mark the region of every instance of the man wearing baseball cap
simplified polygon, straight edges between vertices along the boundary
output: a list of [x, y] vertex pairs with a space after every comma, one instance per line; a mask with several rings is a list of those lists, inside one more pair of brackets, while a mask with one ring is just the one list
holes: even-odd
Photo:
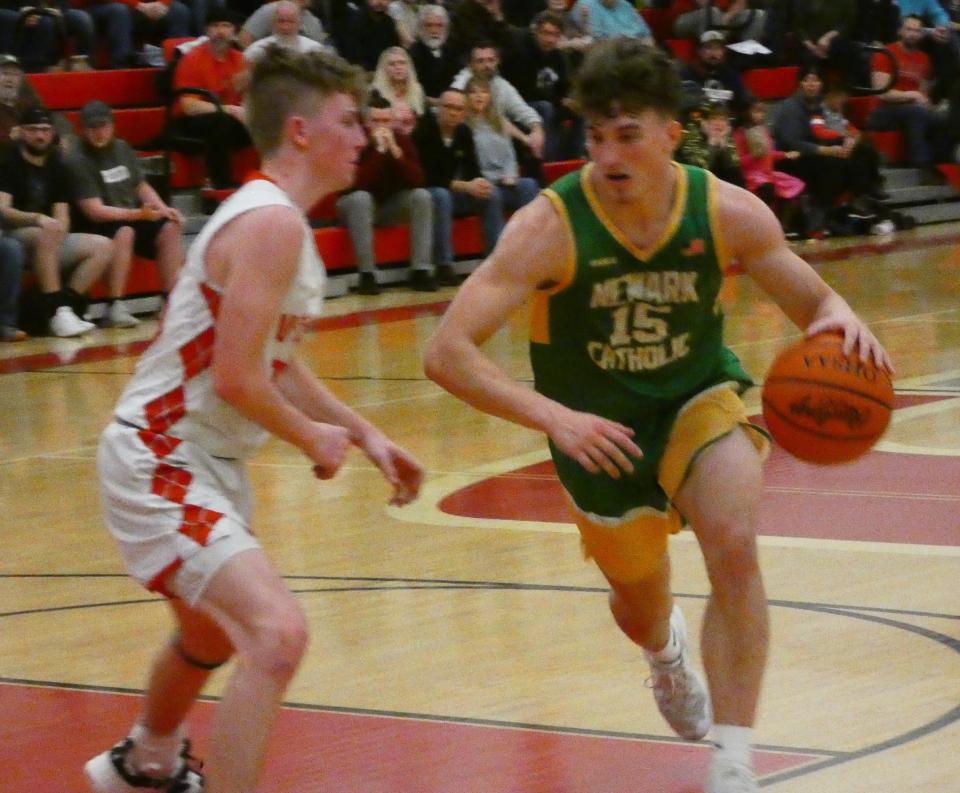
[[682, 65], [680, 72], [684, 93], [684, 110], [688, 112], [708, 104], [722, 103], [728, 106], [734, 115], [738, 115], [748, 104], [750, 95], [739, 72], [727, 63], [727, 51], [725, 34], [718, 30], [707, 30], [699, 36], [695, 62]]
[[[112, 245], [108, 238], [87, 234], [71, 233], [69, 207], [72, 187], [69, 173], [54, 142], [55, 133], [50, 112], [38, 106], [24, 111], [19, 120], [17, 142], [0, 161], [0, 217], [9, 234], [24, 246], [28, 262], [35, 272], [44, 304], [45, 320], [52, 335], [65, 337], [81, 335], [95, 327], [79, 317], [86, 302], [83, 296], [111, 265]], [[112, 294], [120, 294], [125, 283], [126, 272], [111, 270], [109, 288]]]
[[[80, 144], [68, 163], [74, 180], [78, 230], [110, 237], [114, 242], [115, 266], [128, 266], [134, 254], [156, 260], [164, 293], [170, 293], [183, 259], [181, 235], [182, 216], [177, 210], [167, 205], [145, 179], [134, 150], [124, 141], [116, 137], [113, 113], [110, 107], [99, 99], [84, 105], [80, 114]], [[120, 300], [114, 300], [106, 311], [105, 324], [112, 326], [127, 326], [132, 318]]]

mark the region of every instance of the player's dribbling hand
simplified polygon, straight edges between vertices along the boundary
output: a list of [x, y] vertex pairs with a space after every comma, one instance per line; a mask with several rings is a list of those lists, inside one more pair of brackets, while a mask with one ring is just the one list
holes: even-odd
[[634, 467], [631, 456], [638, 459], [643, 456], [642, 450], [633, 441], [633, 430], [625, 425], [588, 413], [568, 411], [557, 424], [557, 428], [549, 433], [552, 440], [563, 453], [575, 460], [590, 473], [604, 472], [614, 479], [619, 479], [622, 473], [633, 473]]
[[323, 480], [332, 478], [344, 461], [351, 442], [349, 431], [342, 427], [318, 422], [314, 422], [315, 433], [311, 444], [305, 451], [307, 455], [314, 463], [313, 470], [316, 477]]
[[381, 432], [374, 430], [356, 441], [358, 445], [368, 457], [381, 471], [384, 477], [394, 489], [389, 503], [394, 506], [402, 506], [413, 501], [418, 495], [424, 476], [423, 468], [411, 454], [391, 441]]
[[841, 334], [844, 338], [843, 350], [845, 355], [850, 357], [856, 349], [862, 361], [872, 360], [877, 367], [884, 369], [891, 374], [895, 374], [895, 369], [890, 356], [867, 326], [855, 316], [848, 318], [827, 316], [812, 322], [803, 333], [806, 338], [811, 338], [821, 333], [833, 331]]

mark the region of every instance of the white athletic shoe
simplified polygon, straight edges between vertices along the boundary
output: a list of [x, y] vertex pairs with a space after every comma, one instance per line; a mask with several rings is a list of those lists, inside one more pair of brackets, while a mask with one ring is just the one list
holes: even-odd
[[753, 770], [746, 766], [728, 761], [715, 754], [711, 765], [707, 783], [704, 793], [759, 793], [759, 787]]
[[125, 758], [133, 746], [132, 740], [128, 738], [106, 751], [88, 761], [84, 768], [85, 773], [92, 790], [96, 793], [135, 793], [149, 790], [158, 793], [203, 793], [204, 785], [202, 774], [190, 766], [196, 761], [189, 755], [190, 741], [184, 740], [176, 772], [167, 779], [159, 779], [130, 773], [126, 767]]
[[63, 338], [77, 336], [81, 335], [93, 329], [95, 325], [79, 318], [69, 306], [60, 306], [56, 311], [49, 324], [50, 332], [54, 335]]
[[102, 322], [102, 327], [119, 328], [130, 328], [138, 326], [141, 322], [137, 318], [130, 313], [122, 301], [116, 300], [110, 306]]
[[646, 654], [652, 672], [647, 684], [652, 688], [659, 710], [673, 730], [682, 737], [689, 740], [698, 740], [704, 737], [712, 725], [712, 717], [709, 695], [702, 678], [690, 665], [685, 621], [679, 607], [674, 606], [669, 622], [681, 648], [680, 656], [674, 661], [669, 663], [658, 662]]

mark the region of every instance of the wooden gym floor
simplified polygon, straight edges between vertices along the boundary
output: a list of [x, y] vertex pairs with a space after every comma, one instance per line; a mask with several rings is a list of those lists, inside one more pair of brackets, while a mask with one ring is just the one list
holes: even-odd
[[[613, 627], [600, 574], [581, 559], [577, 537], [562, 511], [543, 438], [466, 408], [423, 377], [419, 356], [453, 290], [424, 296], [393, 288], [378, 298], [345, 297], [328, 302], [327, 316], [305, 341], [304, 354], [337, 393], [418, 454], [430, 473], [420, 502], [403, 510], [385, 507], [387, 488], [364, 458], [356, 453], [334, 481], [319, 484], [294, 449], [273, 442], [253, 462], [259, 536], [309, 614], [313, 632], [310, 653], [287, 695], [261, 790], [284, 793], [697, 793], [710, 750], [674, 738], [655, 711], [639, 653]], [[761, 547], [773, 622], [773, 650], [757, 732], [763, 788], [780, 793], [946, 793], [960, 790], [960, 325], [960, 225], [924, 227], [888, 240], [869, 238], [801, 246], [800, 251], [870, 322], [898, 363], [897, 408], [892, 427], [878, 448], [856, 464], [829, 469], [803, 465], [775, 451], [767, 466]], [[170, 626], [163, 603], [127, 580], [100, 518], [94, 467], [95, 442], [140, 350], [155, 328], [152, 322], [134, 331], [97, 331], [81, 341], [40, 339], [0, 349], [0, 791], [83, 792], [82, 762], [122, 736], [134, 716], [146, 666]], [[729, 342], [759, 381], [776, 352], [798, 334], [744, 276], [730, 277], [725, 297]], [[701, 559], [689, 532], [673, 539], [674, 589], [693, 628], [700, 624], [707, 586]], [[490, 342], [490, 353], [518, 378], [529, 378], [523, 316]], [[201, 757], [212, 703], [203, 703], [191, 721]], [[207, 693], [215, 700], [226, 676], [219, 674]]]

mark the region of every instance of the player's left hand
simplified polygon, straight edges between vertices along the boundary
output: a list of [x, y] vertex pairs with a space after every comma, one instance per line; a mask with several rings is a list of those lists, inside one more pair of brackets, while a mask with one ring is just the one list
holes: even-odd
[[843, 350], [845, 355], [849, 357], [857, 350], [861, 360], [865, 362], [872, 359], [875, 365], [891, 374], [895, 373], [892, 359], [874, 335], [865, 324], [854, 315], [848, 316], [826, 316], [812, 322], [806, 329], [804, 333], [805, 337], [810, 338], [821, 333], [833, 331], [841, 333], [844, 338]]
[[424, 476], [424, 470], [420, 463], [408, 452], [394, 443], [381, 432], [373, 431], [355, 442], [381, 471], [384, 477], [393, 486], [393, 493], [389, 501], [390, 505], [402, 506], [411, 502], [417, 498]]

